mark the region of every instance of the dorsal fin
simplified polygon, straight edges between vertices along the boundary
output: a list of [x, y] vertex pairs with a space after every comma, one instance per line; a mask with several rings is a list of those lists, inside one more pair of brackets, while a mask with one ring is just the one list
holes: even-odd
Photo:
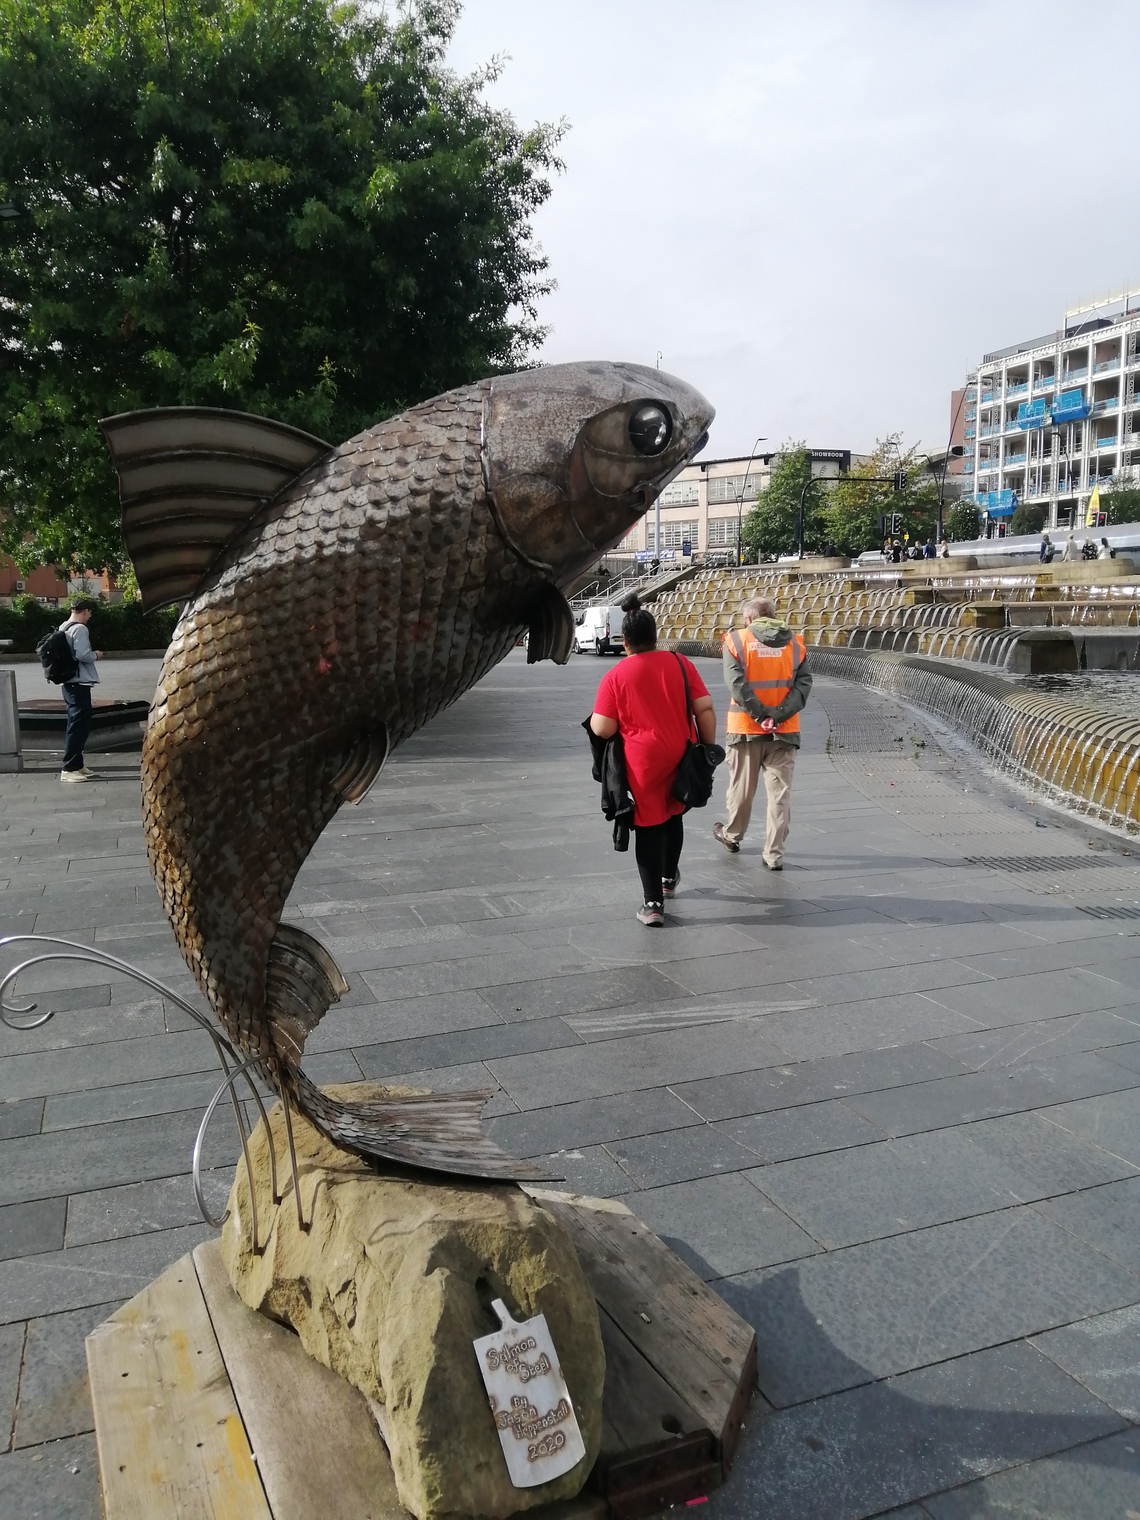
[[228, 542], [249, 521], [257, 509], [324, 454], [331, 445], [300, 430], [256, 416], [222, 409], [178, 407], [124, 413], [99, 422], [119, 477], [123, 537], [136, 574], [144, 611], [189, 599]]

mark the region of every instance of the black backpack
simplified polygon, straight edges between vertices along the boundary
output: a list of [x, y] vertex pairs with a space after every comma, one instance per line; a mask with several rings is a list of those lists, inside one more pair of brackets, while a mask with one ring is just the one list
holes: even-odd
[[54, 684], [62, 684], [74, 680], [79, 673], [79, 664], [75, 657], [73, 646], [61, 628], [44, 635], [37, 643], [36, 651], [40, 658], [46, 680]]

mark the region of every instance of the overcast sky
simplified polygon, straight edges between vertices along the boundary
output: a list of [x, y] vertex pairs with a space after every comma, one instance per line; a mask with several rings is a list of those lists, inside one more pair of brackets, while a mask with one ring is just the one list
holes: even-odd
[[708, 455], [748, 454], [757, 435], [863, 450], [892, 430], [934, 449], [948, 441], [950, 390], [989, 349], [1055, 330], [1067, 307], [1140, 282], [1140, 3], [989, 0], [796, 0], [468, 0], [450, 58], [463, 73], [499, 52], [510, 59], [488, 97], [525, 124], [565, 117], [570, 126], [561, 151], [567, 165], [535, 227], [559, 285], [540, 313], [551, 329], [543, 359], [613, 358], [661, 365], [699, 387], [718, 408]]

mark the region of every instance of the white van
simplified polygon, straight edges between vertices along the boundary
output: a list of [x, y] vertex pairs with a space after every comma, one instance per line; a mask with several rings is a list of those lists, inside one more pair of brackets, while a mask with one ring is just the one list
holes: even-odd
[[583, 620], [576, 629], [576, 647], [579, 653], [591, 652], [599, 656], [611, 653], [620, 653], [623, 647], [621, 630], [624, 614], [619, 606], [592, 606], [585, 609]]

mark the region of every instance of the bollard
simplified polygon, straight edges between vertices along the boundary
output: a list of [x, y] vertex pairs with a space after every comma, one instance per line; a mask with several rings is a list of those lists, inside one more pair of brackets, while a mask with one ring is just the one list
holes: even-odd
[[15, 671], [0, 669], [0, 773], [22, 772], [24, 768], [21, 749]]

